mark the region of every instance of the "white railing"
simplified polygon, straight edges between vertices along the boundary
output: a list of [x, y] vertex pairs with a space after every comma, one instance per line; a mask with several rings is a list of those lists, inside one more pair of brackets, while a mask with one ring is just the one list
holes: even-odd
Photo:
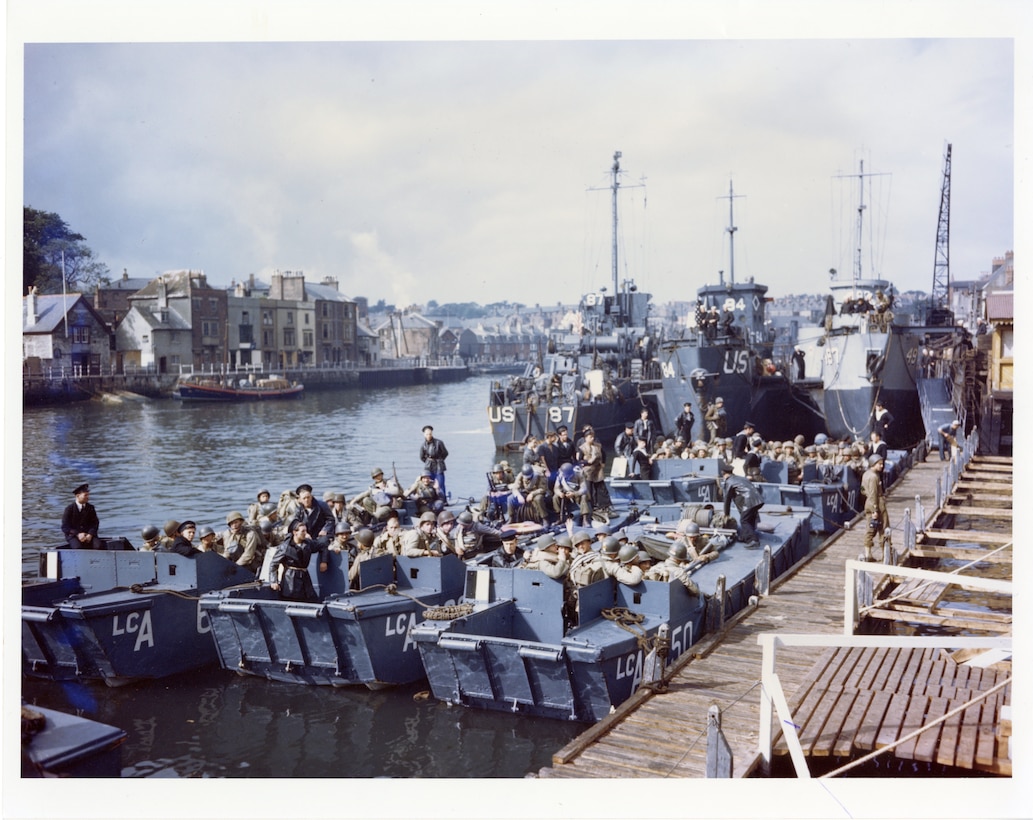
[[[798, 777], [807, 779], [811, 777], [800, 741], [797, 726], [775, 669], [778, 649], [796, 647], [822, 647], [917, 649], [937, 648], [960, 649], [996, 649], [1011, 652], [1012, 636], [996, 637], [971, 637], [949, 636], [922, 637], [788, 634], [765, 633], [758, 636], [758, 642], [762, 647], [761, 691], [758, 752], [767, 764], [771, 762], [773, 734], [772, 718], [776, 713]], [[990, 694], [989, 690], [979, 694], [984, 696]], [[916, 734], [928, 727], [923, 726]]]

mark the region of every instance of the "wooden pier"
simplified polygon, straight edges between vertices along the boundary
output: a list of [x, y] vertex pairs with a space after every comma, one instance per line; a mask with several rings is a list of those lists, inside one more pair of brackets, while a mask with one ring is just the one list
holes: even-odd
[[[760, 769], [763, 651], [757, 636], [802, 633], [834, 639], [845, 636], [846, 563], [863, 555], [863, 526], [855, 526], [831, 537], [817, 552], [772, 584], [771, 594], [729, 621], [722, 632], [705, 637], [670, 669], [664, 685], [641, 689], [619, 709], [554, 754], [552, 765], [537, 772], [542, 778], [708, 777], [707, 734], [715, 706], [731, 760], [731, 777], [747, 777]], [[904, 656], [901, 650], [868, 655], [852, 649], [845, 654], [816, 645], [779, 651], [772, 671], [795, 709], [808, 708], [792, 721], [806, 731], [814, 717], [808, 751], [843, 756], [892, 743], [916, 722], [920, 708], [927, 721], [937, 714], [948, 714], [959, 699], [972, 694], [970, 669], [930, 650]], [[903, 534], [898, 528], [918, 510], [937, 511], [927, 520], [912, 523], [935, 526], [914, 539], [915, 550], [935, 551], [934, 558], [947, 555], [956, 537], [969, 553], [1001, 555], [1010, 540], [1010, 507], [1003, 504], [1010, 475], [1010, 459], [974, 457], [960, 481], [956, 492], [936, 507], [944, 466], [933, 452], [927, 461], [918, 461], [890, 490], [887, 499], [895, 549], [903, 552]], [[988, 725], [1010, 709], [1010, 684], [994, 691], [992, 706], [978, 704], [945, 722], [943, 731], [927, 731], [897, 754], [1001, 773], [1008, 771], [1007, 739], [988, 745]], [[982, 505], [965, 503], [965, 493], [995, 494], [993, 509], [1008, 510], [1009, 517], [984, 518]], [[874, 686], [897, 680], [906, 675], [909, 691], [878, 694]], [[835, 742], [827, 746], [824, 725], [838, 722]], [[932, 610], [945, 606], [938, 590], [932, 594]], [[789, 751], [776, 732], [774, 754]], [[854, 718], [864, 723], [846, 742]], [[1004, 630], [999, 619], [992, 619], [995, 635]], [[821, 691], [837, 692], [830, 701], [818, 696]], [[986, 674], [987, 689], [1001, 681]], [[978, 672], [979, 690], [983, 687], [984, 672]], [[861, 709], [877, 701], [876, 710]], [[969, 755], [973, 731], [977, 740]]]

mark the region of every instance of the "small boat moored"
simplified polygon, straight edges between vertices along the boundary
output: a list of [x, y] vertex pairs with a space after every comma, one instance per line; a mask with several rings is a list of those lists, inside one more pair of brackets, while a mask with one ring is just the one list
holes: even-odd
[[196, 375], [180, 379], [172, 397], [187, 401], [206, 401], [225, 402], [258, 401], [301, 398], [304, 393], [304, 385], [275, 375], [264, 378], [234, 379], [230, 377], [222, 378], [211, 375]]

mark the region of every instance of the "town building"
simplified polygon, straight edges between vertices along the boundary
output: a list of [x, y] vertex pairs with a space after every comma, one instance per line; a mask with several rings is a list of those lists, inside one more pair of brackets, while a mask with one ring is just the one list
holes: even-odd
[[55, 369], [71, 377], [102, 374], [111, 370], [111, 335], [103, 318], [82, 293], [39, 295], [32, 286], [23, 300], [23, 366], [27, 375], [52, 375]]

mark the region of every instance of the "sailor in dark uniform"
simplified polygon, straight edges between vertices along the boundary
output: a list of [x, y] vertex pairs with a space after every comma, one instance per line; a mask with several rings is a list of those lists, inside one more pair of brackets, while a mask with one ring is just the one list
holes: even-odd
[[334, 536], [335, 519], [327, 504], [313, 496], [311, 484], [301, 484], [296, 491], [299, 503], [293, 519], [303, 521], [311, 538], [315, 540], [321, 551], [326, 549]]
[[491, 557], [490, 567], [499, 568], [515, 568], [522, 563], [524, 555], [522, 550], [517, 547], [517, 532], [513, 530], [503, 530], [501, 536], [502, 544]]
[[93, 505], [89, 503], [89, 484], [81, 484], [73, 490], [75, 501], [68, 505], [63, 512], [61, 528], [67, 547], [74, 549], [105, 549], [104, 544], [97, 536], [99, 525], [99, 518]]
[[426, 470], [430, 471], [443, 497], [447, 499], [447, 493], [445, 476], [446, 466], [445, 461], [449, 454], [445, 444], [433, 436], [433, 426], [425, 425], [422, 429], [425, 439], [420, 449], [419, 456]]
[[[290, 525], [288, 539], [278, 547], [272, 561], [270, 569], [271, 588], [279, 593], [283, 599], [315, 602], [317, 598], [308, 569], [311, 557], [319, 549], [309, 537], [305, 521], [295, 518]], [[285, 570], [281, 580], [278, 571], [281, 564]], [[325, 564], [321, 564], [321, 570], [325, 571]]]
[[725, 474], [723, 489], [724, 496], [723, 513], [727, 519], [733, 500], [740, 513], [738, 531], [739, 538], [748, 549], [755, 549], [760, 547], [759, 539], [755, 528], [759, 518], [760, 509], [764, 502], [762, 493], [745, 477], [731, 474], [732, 469], [731, 465], [725, 464], [722, 469]]
[[187, 557], [192, 557], [203, 552], [192, 544], [196, 529], [196, 525], [194, 521], [186, 520], [179, 524], [177, 530], [177, 534], [168, 551]]

